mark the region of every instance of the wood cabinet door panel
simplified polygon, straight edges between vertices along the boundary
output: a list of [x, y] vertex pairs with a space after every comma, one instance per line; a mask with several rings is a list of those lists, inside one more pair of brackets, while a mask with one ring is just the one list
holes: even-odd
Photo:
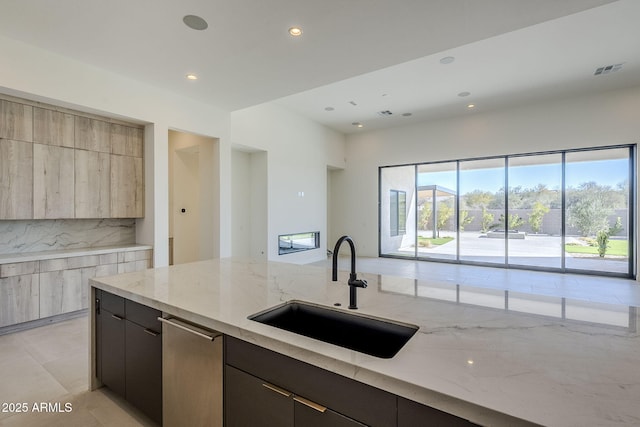
[[34, 219], [61, 219], [74, 217], [74, 185], [74, 149], [38, 144], [33, 144], [34, 167], [33, 171], [34, 203]]
[[143, 157], [143, 133], [142, 129], [132, 127], [118, 124], [111, 124], [111, 153], [114, 154], [138, 157]]
[[285, 395], [271, 389], [267, 383], [260, 379], [228, 365], [225, 368], [224, 405], [225, 427], [294, 427], [294, 419], [293, 400], [290, 395]]
[[100, 362], [101, 382], [106, 386], [121, 396], [125, 396], [125, 320], [121, 317], [115, 315], [107, 310], [101, 309], [99, 314], [100, 318], [100, 331], [99, 335], [100, 345]]
[[344, 416], [327, 408], [322, 412], [305, 405], [295, 400], [294, 406], [295, 416], [295, 426], [314, 427], [366, 427], [366, 425]]
[[4, 100], [0, 100], [0, 138], [4, 138], [22, 141], [33, 142], [33, 107], [22, 104]]
[[162, 335], [155, 331], [151, 331], [132, 322], [127, 319], [125, 323], [125, 370], [126, 400], [131, 403], [155, 421], [162, 424]]
[[33, 113], [33, 142], [50, 145], [61, 146], [72, 148], [74, 147], [74, 115], [53, 110], [35, 107]]
[[80, 116], [75, 116], [75, 132], [74, 145], [76, 149], [81, 149], [106, 153], [110, 153], [110, 123], [103, 121]]
[[33, 320], [38, 319], [39, 315], [39, 274], [29, 274], [25, 275], [14, 276], [0, 279], [0, 327]]
[[141, 158], [117, 155], [111, 155], [111, 177], [110, 181], [111, 211], [111, 218], [137, 218], [143, 216], [143, 197], [144, 193], [143, 184], [143, 162]]
[[110, 215], [110, 162], [111, 158], [110, 154], [91, 151], [79, 150], [75, 150], [75, 218], [108, 218]]
[[33, 218], [33, 149], [31, 143], [4, 139], [0, 139], [0, 220], [5, 219], [29, 219]]

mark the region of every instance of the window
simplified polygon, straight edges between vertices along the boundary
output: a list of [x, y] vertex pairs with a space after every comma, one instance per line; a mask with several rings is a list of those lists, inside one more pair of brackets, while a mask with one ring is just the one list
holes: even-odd
[[555, 271], [592, 273], [630, 277], [634, 275], [633, 251], [635, 247], [633, 236], [634, 152], [634, 146], [619, 146], [518, 155], [384, 167], [380, 167], [380, 256], [386, 256]]
[[406, 235], [406, 191], [390, 190], [390, 235], [393, 236]]

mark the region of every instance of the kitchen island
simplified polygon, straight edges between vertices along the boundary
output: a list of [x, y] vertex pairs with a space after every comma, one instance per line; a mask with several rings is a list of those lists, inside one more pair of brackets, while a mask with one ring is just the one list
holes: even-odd
[[[636, 308], [575, 303], [562, 299], [557, 308], [546, 298], [505, 292], [497, 296], [472, 288], [397, 277], [361, 274], [370, 283], [368, 288], [358, 290], [358, 313], [416, 325], [421, 328], [392, 359], [383, 359], [339, 347], [249, 320], [249, 316], [290, 300], [301, 300], [328, 306], [340, 303], [345, 312], [348, 301], [347, 272], [340, 272], [338, 282], [331, 282], [331, 271], [320, 267], [231, 259], [216, 259], [90, 280], [91, 286], [306, 363], [482, 425], [524, 425], [537, 424], [558, 426], [615, 425], [640, 425], [640, 343], [636, 328], [638, 317]], [[95, 348], [91, 348], [91, 388], [99, 386], [95, 370]], [[460, 296], [476, 294], [475, 299]]]

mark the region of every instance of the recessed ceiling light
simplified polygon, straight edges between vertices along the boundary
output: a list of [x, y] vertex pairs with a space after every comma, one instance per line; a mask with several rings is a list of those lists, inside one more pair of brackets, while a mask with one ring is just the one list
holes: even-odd
[[470, 95], [471, 93], [467, 91], [465, 91], [458, 93], [458, 96], [461, 97], [465, 97]]
[[470, 109], [475, 108], [475, 104], [468, 104], [467, 107], [468, 108]]
[[440, 61], [441, 64], [450, 64], [455, 61], [455, 57], [451, 56], [448, 56], [441, 58]]
[[336, 109], [333, 107], [327, 106], [329, 107], [325, 107], [325, 111], [333, 111]]
[[291, 36], [296, 37], [301, 36], [303, 32], [301, 28], [299, 27], [290, 27], [288, 31]]
[[194, 15], [187, 15], [183, 17], [183, 21], [185, 25], [186, 25], [190, 28], [196, 30], [204, 30], [208, 28], [208, 23], [202, 18], [198, 16]]
[[193, 74], [194, 73], [190, 73], [186, 75], [186, 78], [189, 80], [196, 80], [198, 79], [197, 75]]
[[351, 124], [359, 128], [363, 128], [365, 126], [359, 122], [354, 122]]

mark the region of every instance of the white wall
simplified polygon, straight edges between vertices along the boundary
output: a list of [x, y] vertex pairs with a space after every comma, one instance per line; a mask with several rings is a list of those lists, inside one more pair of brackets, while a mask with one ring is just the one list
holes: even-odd
[[[267, 259], [285, 262], [304, 263], [324, 259], [326, 255], [327, 239], [327, 167], [344, 168], [344, 136], [323, 126], [274, 104], [264, 104], [232, 113], [231, 135], [233, 143], [266, 152], [268, 201], [267, 214]], [[297, 233], [310, 231], [321, 231], [321, 248], [314, 250], [279, 256], [277, 239], [280, 234]], [[304, 197], [299, 197], [298, 192], [304, 192]]]
[[230, 223], [230, 186], [220, 184], [230, 182], [230, 159], [231, 155], [229, 138], [230, 114], [219, 109], [153, 86], [95, 67], [4, 37], [0, 37], [0, 55], [3, 65], [0, 69], [0, 92], [29, 99], [89, 112], [131, 120], [147, 124], [145, 131], [145, 218], [137, 222], [137, 242], [154, 245], [154, 266], [168, 265], [168, 129], [179, 129], [201, 135], [219, 138], [220, 143], [216, 155], [218, 175], [213, 179], [214, 191], [219, 203], [212, 220], [220, 235], [219, 242], [213, 252], [218, 256], [229, 256], [231, 246]]
[[346, 169], [333, 177], [332, 189], [334, 209], [340, 212], [332, 214], [338, 224], [333, 224], [336, 232], [350, 234], [357, 243], [358, 255], [378, 256], [378, 166], [469, 158], [486, 156], [621, 144], [637, 143], [640, 139], [640, 121], [637, 116], [640, 109], [640, 86], [632, 90], [614, 91], [595, 95], [524, 106], [501, 111], [483, 112], [479, 110], [462, 117], [351, 135], [347, 138], [346, 151]]

